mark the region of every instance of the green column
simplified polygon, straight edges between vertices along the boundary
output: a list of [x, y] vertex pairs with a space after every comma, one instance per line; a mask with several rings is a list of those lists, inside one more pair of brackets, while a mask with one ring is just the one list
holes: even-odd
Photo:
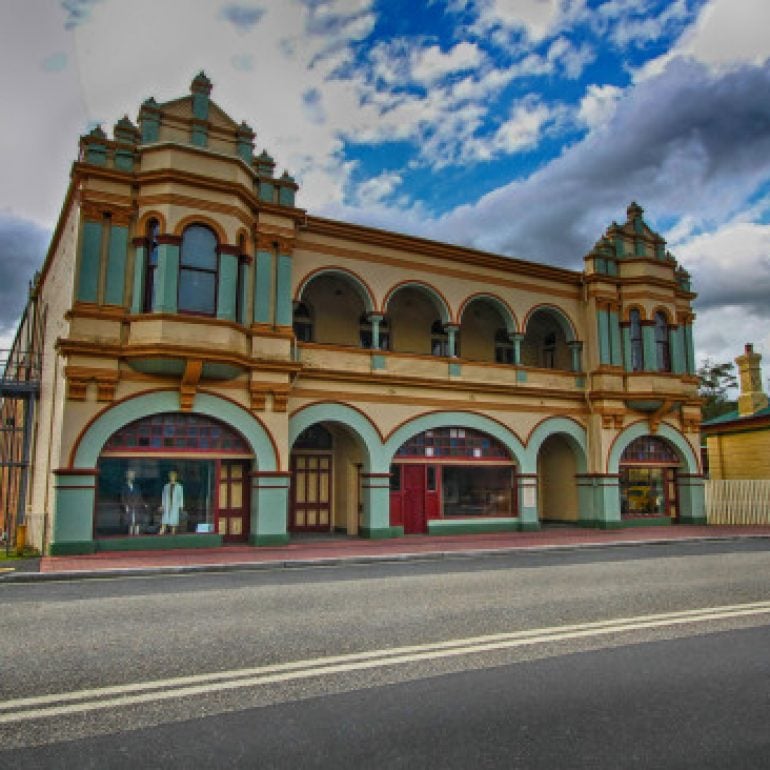
[[103, 225], [101, 221], [86, 220], [83, 224], [81, 234], [80, 254], [77, 289], [77, 300], [85, 302], [97, 303], [100, 278], [100, 271]]
[[378, 351], [380, 347], [380, 324], [383, 318], [382, 314], [370, 313], [368, 317], [372, 328], [372, 341], [371, 348]]
[[458, 327], [453, 324], [447, 324], [445, 328], [447, 335], [447, 353], [450, 358], [456, 357], [456, 339], [458, 331]]
[[592, 526], [604, 529], [612, 529], [621, 527], [619, 482], [616, 476], [601, 474], [586, 474], [578, 476], [578, 484], [580, 507], [580, 526]]
[[517, 491], [519, 526], [521, 531], [531, 531], [540, 529], [537, 499], [537, 475], [533, 473], [527, 474], [522, 473], [515, 476], [515, 482], [517, 486]]
[[253, 545], [280, 545], [289, 542], [287, 526], [290, 473], [270, 472], [264, 473], [252, 472], [251, 521], [249, 542]]
[[630, 325], [625, 323], [622, 327], [623, 353], [623, 364], [626, 371], [631, 372], [632, 368], [631, 341]]
[[179, 258], [179, 238], [172, 241], [168, 236], [159, 240], [158, 251], [158, 263], [155, 273], [155, 285], [154, 289], [155, 299], [154, 311], [165, 313], [177, 313]]
[[680, 523], [697, 525], [707, 523], [705, 504], [705, 489], [703, 476], [695, 474], [678, 474], [677, 483], [679, 518]]
[[267, 324], [272, 324], [273, 269], [274, 256], [271, 251], [259, 249], [257, 253], [256, 260], [253, 317], [254, 323]]
[[573, 341], [568, 343], [571, 355], [571, 366], [573, 372], [582, 372], [582, 353], [583, 343], [579, 341]]
[[275, 318], [274, 322], [276, 326], [291, 327], [293, 316], [293, 307], [291, 294], [292, 260], [291, 256], [287, 254], [279, 254], [277, 262], [276, 288], [275, 301]]
[[125, 294], [125, 281], [128, 240], [128, 227], [124, 225], [118, 225], [112, 224], [109, 231], [107, 268], [104, 303], [112, 305], [123, 305]]
[[403, 527], [390, 527], [390, 510], [389, 471], [377, 473], [361, 473], [361, 491], [363, 520], [359, 531], [362, 537], [377, 539], [393, 537], [403, 535]]
[[238, 280], [238, 256], [234, 254], [221, 252], [219, 256], [219, 279], [217, 295], [217, 318], [234, 321], [236, 320], [236, 314], [237, 300], [236, 296]]
[[53, 472], [56, 476], [55, 489], [53, 527], [49, 552], [54, 555], [90, 553], [94, 552], [93, 531], [93, 515], [95, 498], [97, 469], [79, 469], [75, 471], [59, 470]]
[[655, 371], [657, 368], [657, 357], [655, 339], [655, 327], [654, 322], [642, 322], [642, 336], [644, 356], [644, 371]]
[[144, 276], [146, 255], [145, 241], [143, 238], [134, 240], [135, 251], [134, 260], [133, 287], [132, 292], [131, 312], [134, 314], [140, 314], [143, 310]]
[[248, 303], [250, 291], [251, 279], [250, 281], [251, 259], [246, 255], [241, 255], [238, 262], [239, 278], [238, 284], [240, 293], [239, 303], [240, 311], [240, 317], [236, 320], [242, 324], [248, 324]]
[[694, 348], [692, 329], [691, 323], [684, 324], [685, 344], [687, 355], [687, 373], [691, 375], [696, 375], [696, 370]]
[[597, 327], [599, 346], [599, 356], [600, 364], [611, 364], [611, 359], [610, 335], [609, 326], [609, 311], [605, 309], [597, 309]]
[[622, 366], [622, 350], [620, 330], [619, 317], [617, 312], [613, 310], [608, 313], [608, 320], [610, 336], [610, 344], [611, 364], [615, 366]]
[[524, 338], [524, 335], [520, 333], [514, 333], [509, 336], [513, 344], [513, 365], [521, 365], [521, 344]]
[[672, 372], [676, 374], [685, 374], [685, 351], [684, 328], [682, 324], [678, 326], [669, 328], [669, 337], [671, 356]]

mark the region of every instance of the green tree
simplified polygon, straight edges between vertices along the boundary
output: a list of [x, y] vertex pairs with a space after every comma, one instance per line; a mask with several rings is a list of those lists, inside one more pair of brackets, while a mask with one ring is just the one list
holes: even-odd
[[702, 408], [702, 416], [704, 421], [726, 414], [736, 408], [736, 401], [729, 398], [729, 391], [737, 387], [738, 383], [735, 371], [735, 365], [731, 362], [718, 363], [707, 357], [698, 369], [697, 374], [699, 381], [699, 395], [705, 399]]

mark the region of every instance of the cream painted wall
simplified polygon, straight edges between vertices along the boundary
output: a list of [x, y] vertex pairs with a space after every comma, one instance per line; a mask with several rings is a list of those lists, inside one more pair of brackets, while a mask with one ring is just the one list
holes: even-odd
[[389, 303], [387, 316], [390, 323], [391, 337], [391, 350], [401, 352], [424, 354], [429, 355], [431, 351], [431, 327], [433, 322], [440, 319], [440, 314], [438, 310], [427, 296], [417, 289], [405, 287], [394, 294]]
[[323, 275], [311, 281], [302, 295], [302, 300], [310, 307], [314, 328], [313, 342], [343, 345], [356, 347], [360, 346], [360, 318], [364, 310], [364, 304], [354, 288], [344, 279], [329, 275]]
[[502, 315], [492, 306], [480, 299], [471, 303], [465, 310], [462, 317], [460, 329], [460, 358], [486, 362], [495, 362], [495, 334], [500, 329], [505, 329], [506, 325]]

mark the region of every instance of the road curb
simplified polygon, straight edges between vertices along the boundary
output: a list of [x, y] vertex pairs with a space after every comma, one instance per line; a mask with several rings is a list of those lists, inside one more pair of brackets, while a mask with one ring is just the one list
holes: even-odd
[[706, 542], [728, 542], [770, 539], [770, 534], [745, 534], [725, 536], [700, 536], [674, 539], [660, 538], [630, 541], [615, 541], [584, 543], [549, 544], [456, 550], [416, 552], [399, 552], [382, 554], [286, 559], [246, 562], [112, 568], [91, 570], [75, 570], [48, 572], [10, 572], [0, 575], [0, 583], [27, 583], [109, 579], [131, 577], [145, 577], [199, 573], [219, 573], [347, 566], [458, 559], [485, 558], [506, 555], [567, 552], [585, 550], [658, 545], [696, 544]]

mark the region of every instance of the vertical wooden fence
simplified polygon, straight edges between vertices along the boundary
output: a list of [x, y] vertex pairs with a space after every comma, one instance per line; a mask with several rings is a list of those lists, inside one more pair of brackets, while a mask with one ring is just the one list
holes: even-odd
[[705, 504], [708, 524], [719, 525], [770, 525], [770, 480], [708, 480], [705, 485]]

